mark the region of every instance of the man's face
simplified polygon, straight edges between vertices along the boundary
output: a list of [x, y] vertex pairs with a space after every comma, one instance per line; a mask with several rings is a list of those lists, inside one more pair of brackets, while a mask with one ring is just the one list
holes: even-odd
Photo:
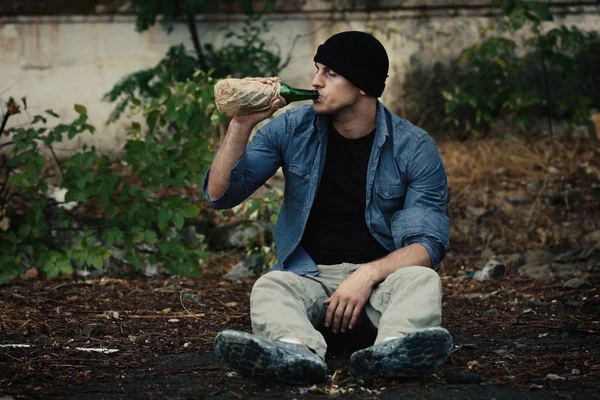
[[361, 95], [361, 91], [346, 79], [324, 65], [317, 62], [315, 65], [317, 70], [312, 82], [312, 86], [319, 91], [320, 97], [314, 103], [314, 111], [318, 114], [334, 114], [348, 108], [352, 107]]

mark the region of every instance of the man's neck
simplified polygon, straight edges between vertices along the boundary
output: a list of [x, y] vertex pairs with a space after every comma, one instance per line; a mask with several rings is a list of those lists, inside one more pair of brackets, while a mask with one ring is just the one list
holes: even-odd
[[364, 104], [357, 104], [353, 107], [342, 110], [338, 113], [332, 116], [332, 122], [334, 127], [339, 134], [349, 139], [357, 139], [365, 136], [372, 132], [376, 126], [377, 101], [371, 101]]

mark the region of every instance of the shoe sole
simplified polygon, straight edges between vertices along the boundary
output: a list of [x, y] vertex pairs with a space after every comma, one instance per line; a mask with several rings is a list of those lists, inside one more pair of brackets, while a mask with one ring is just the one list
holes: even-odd
[[404, 337], [392, 340], [384, 346], [374, 346], [355, 352], [350, 358], [351, 366], [355, 374], [365, 378], [384, 377], [419, 377], [427, 375], [439, 369], [448, 359], [453, 346], [452, 338], [448, 331], [442, 328], [429, 328], [415, 332], [409, 333]]
[[267, 341], [242, 332], [230, 331], [223, 331], [215, 339], [215, 351], [218, 356], [240, 374], [250, 377], [266, 380], [275, 379], [290, 383], [298, 384], [322, 381], [326, 379], [327, 369], [323, 361], [319, 362], [301, 354], [297, 355], [281, 354], [277, 347]]

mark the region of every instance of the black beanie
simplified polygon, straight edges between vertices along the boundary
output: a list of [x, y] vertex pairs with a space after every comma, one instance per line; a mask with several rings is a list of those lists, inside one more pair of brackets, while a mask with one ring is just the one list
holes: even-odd
[[385, 87], [385, 82], [388, 75], [389, 61], [385, 48], [376, 38], [366, 33], [358, 31], [347, 31], [333, 35], [318, 47], [314, 62], [318, 62], [338, 73], [367, 94], [374, 97], [380, 97]]

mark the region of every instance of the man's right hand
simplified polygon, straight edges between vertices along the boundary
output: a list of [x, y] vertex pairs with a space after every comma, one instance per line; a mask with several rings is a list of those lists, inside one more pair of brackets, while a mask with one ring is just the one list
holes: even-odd
[[[279, 107], [281, 101], [277, 98], [272, 100], [270, 108], [262, 111], [244, 115], [235, 116], [230, 123], [227, 132], [221, 145], [214, 159], [210, 170], [207, 190], [210, 200], [218, 199], [227, 189], [229, 182], [231, 170], [243, 155], [252, 131], [256, 124], [272, 116]], [[257, 81], [267, 84], [275, 84], [278, 78], [246, 78], [244, 79]]]
[[[232, 122], [241, 126], [250, 127], [251, 130], [255, 125], [262, 121], [271, 117], [279, 108], [280, 104], [280, 100], [276, 98], [271, 101], [270, 108], [265, 110], [248, 114], [239, 115], [232, 118]], [[279, 78], [263, 77], [248, 77], [244, 80], [258, 81], [264, 84], [268, 84], [272, 85], [279, 81]]]

